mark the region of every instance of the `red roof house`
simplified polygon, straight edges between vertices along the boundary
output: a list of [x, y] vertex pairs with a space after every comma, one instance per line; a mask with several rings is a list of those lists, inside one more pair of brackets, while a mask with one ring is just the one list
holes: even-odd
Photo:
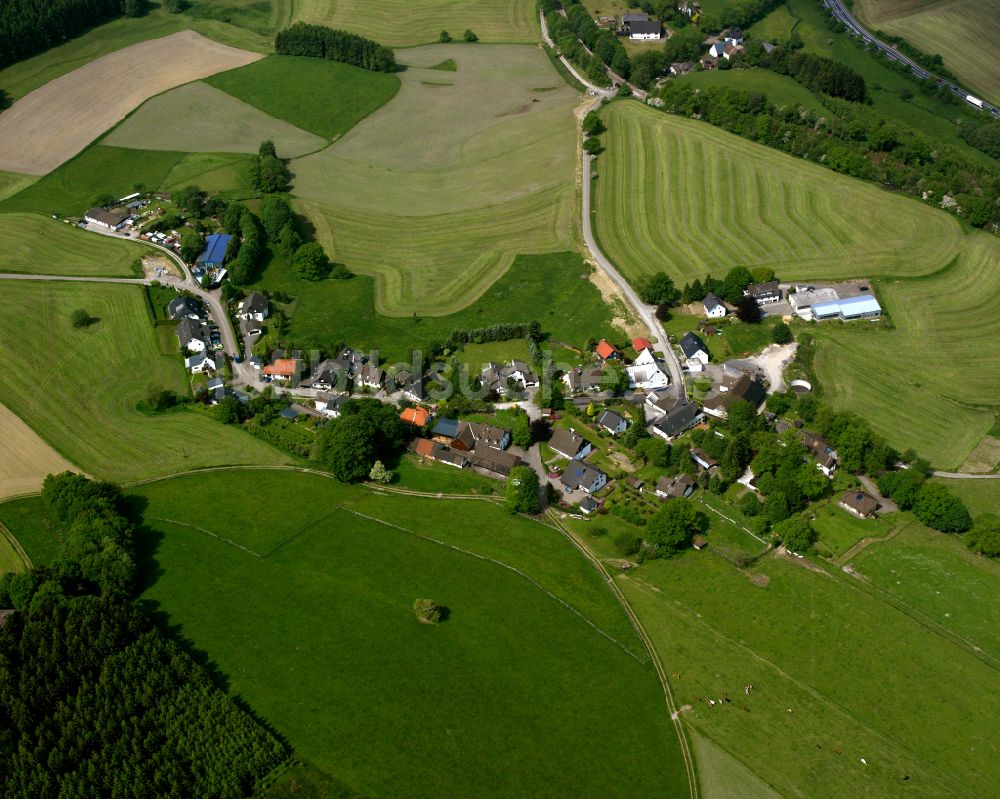
[[400, 419], [404, 422], [418, 427], [422, 427], [431, 419], [431, 414], [426, 409], [419, 407], [407, 408], [400, 413]]
[[288, 358], [278, 358], [274, 363], [264, 366], [263, 370], [263, 374], [273, 376], [287, 378], [293, 377], [296, 373], [296, 360]]
[[640, 353], [646, 349], [652, 349], [651, 341], [644, 337], [632, 338], [632, 346], [636, 353]]
[[620, 358], [621, 354], [617, 347], [603, 339], [598, 344], [595, 351], [600, 358], [605, 361], [615, 358]]

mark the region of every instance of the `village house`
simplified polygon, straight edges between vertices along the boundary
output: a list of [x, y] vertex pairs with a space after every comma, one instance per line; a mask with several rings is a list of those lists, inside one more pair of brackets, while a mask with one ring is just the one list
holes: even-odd
[[662, 33], [662, 25], [659, 19], [651, 19], [644, 20], [637, 20], [629, 24], [629, 38], [632, 40], [657, 40], [661, 39]]
[[341, 409], [344, 403], [348, 401], [349, 397], [343, 394], [336, 394], [321, 392], [316, 395], [314, 402], [315, 407], [323, 416], [331, 418], [339, 418], [341, 415]]
[[587, 515], [590, 515], [600, 509], [601, 503], [596, 500], [592, 497], [588, 495], [579, 502], [579, 507], [582, 512]]
[[211, 347], [211, 331], [206, 323], [188, 318], [183, 318], [177, 326], [176, 331], [180, 346], [190, 353], [202, 352]]
[[692, 61], [685, 61], [683, 62], [675, 62], [670, 65], [670, 74], [677, 76], [687, 74], [693, 71], [694, 65]]
[[607, 484], [607, 475], [598, 469], [575, 458], [568, 463], [560, 479], [566, 493], [578, 490], [582, 490], [589, 494], [594, 494]]
[[169, 318], [173, 320], [190, 319], [195, 320], [204, 318], [204, 307], [200, 301], [183, 295], [180, 295], [170, 300], [167, 306], [167, 311]]
[[695, 463], [703, 469], [710, 470], [717, 467], [718, 463], [703, 450], [700, 448], [695, 447], [690, 450], [690, 456]]
[[299, 370], [299, 362], [293, 358], [278, 358], [274, 362], [264, 366], [262, 372], [264, 376], [272, 379], [293, 381], [298, 376]]
[[263, 294], [254, 291], [239, 303], [236, 316], [242, 320], [262, 322], [269, 315], [269, 301]]
[[571, 460], [585, 458], [592, 450], [592, 445], [588, 441], [571, 430], [563, 428], [555, 428], [547, 445], [560, 456]]
[[707, 346], [702, 339], [692, 332], [688, 331], [679, 341], [679, 346], [687, 361], [687, 366], [690, 371], [701, 371], [705, 365], [710, 361], [710, 355]]
[[404, 423], [422, 428], [431, 418], [431, 413], [427, 410], [421, 407], [413, 407], [409, 408], [404, 408], [398, 416]]
[[757, 302], [758, 306], [762, 306], [779, 302], [782, 296], [778, 281], [774, 280], [769, 282], [752, 284], [744, 291], [744, 295], [752, 297]]
[[571, 394], [598, 392], [602, 390], [602, 386], [605, 376], [603, 369], [597, 366], [590, 367], [578, 367], [570, 370], [563, 375], [562, 379]]
[[709, 318], [721, 318], [726, 316], [727, 310], [725, 306], [718, 297], [710, 293], [703, 299], [703, 304], [705, 315]]
[[615, 412], [608, 410], [604, 410], [599, 416], [596, 421], [597, 426], [605, 430], [611, 434], [616, 435], [625, 431], [628, 425], [625, 419]]
[[704, 70], [712, 70], [717, 69], [718, 59], [708, 54], [706, 54], [699, 59], [699, 62]]
[[530, 388], [537, 387], [539, 383], [539, 378], [527, 362], [516, 360], [511, 360], [510, 364], [505, 370], [505, 376], [508, 383], [519, 384], [522, 390]]
[[185, 368], [189, 369], [192, 374], [198, 374], [217, 371], [215, 356], [203, 351], [185, 358]]
[[682, 400], [679, 391], [675, 388], [668, 388], [647, 393], [645, 397], [644, 401], [650, 410], [658, 414], [664, 414], [669, 412], [675, 408]]
[[828, 478], [832, 479], [836, 470], [838, 456], [836, 451], [821, 437], [808, 431], [802, 430], [798, 435], [800, 441], [815, 459], [819, 470]]
[[656, 485], [655, 491], [656, 495], [662, 499], [683, 498], [689, 497], [694, 491], [697, 484], [691, 477], [686, 474], [682, 474], [672, 477], [664, 476], [659, 479]]
[[354, 380], [355, 385], [374, 390], [378, 390], [382, 388], [385, 380], [385, 372], [373, 364], [364, 364], [361, 368], [356, 371]]
[[690, 18], [701, 13], [701, 9], [700, 4], [691, 0], [680, 0], [677, 5], [678, 11]]
[[641, 350], [632, 364], [626, 367], [630, 388], [641, 388], [647, 390], [655, 390], [668, 386], [670, 381], [669, 376], [659, 360], [655, 356], [651, 347], [646, 347]]
[[86, 222], [111, 230], [117, 231], [125, 225], [127, 220], [127, 216], [119, 213], [108, 211], [102, 208], [92, 208], [85, 213], [84, 218]]
[[727, 419], [732, 405], [739, 400], [744, 400], [750, 403], [755, 411], [766, 398], [766, 389], [763, 384], [746, 373], [742, 373], [735, 381], [728, 381], [720, 386], [720, 390], [705, 398], [702, 403], [705, 414], [721, 419]]
[[520, 457], [493, 447], [483, 441], [477, 441], [474, 449], [468, 457], [472, 466], [488, 473], [492, 476], [496, 476], [504, 478], [508, 477], [512, 470], [523, 463]]
[[606, 362], [615, 359], [621, 359], [622, 355], [620, 350], [614, 345], [610, 343], [605, 339], [601, 339], [595, 349], [595, 353], [602, 362]]
[[879, 502], [873, 497], [864, 491], [858, 490], [852, 490], [846, 492], [838, 503], [838, 505], [859, 518], [864, 519], [869, 519], [874, 517], [879, 506]]
[[323, 390], [337, 389], [339, 391], [347, 391], [349, 387], [349, 380], [351, 372], [350, 364], [346, 359], [325, 359], [314, 365], [307, 387]]
[[652, 425], [652, 433], [657, 436], [669, 442], [704, 419], [701, 410], [687, 399], [678, 401], [674, 407]]
[[438, 442], [423, 438], [417, 438], [409, 443], [409, 449], [418, 455], [433, 460], [461, 469], [469, 466], [469, 458], [463, 453], [454, 451]]
[[457, 432], [451, 444], [453, 448], [471, 452], [479, 444], [499, 450], [506, 450], [511, 445], [511, 435], [508, 430], [494, 426], [480, 423], [462, 421], [458, 423]]

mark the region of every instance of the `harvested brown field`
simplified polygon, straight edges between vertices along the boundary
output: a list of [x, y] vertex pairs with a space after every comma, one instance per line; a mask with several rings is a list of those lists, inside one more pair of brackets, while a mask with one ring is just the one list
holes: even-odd
[[46, 443], [26, 424], [5, 406], [0, 405], [0, 438], [3, 442], [4, 455], [0, 460], [0, 500], [21, 494], [39, 490], [46, 475], [67, 470], [79, 471]]
[[74, 156], [147, 99], [174, 87], [223, 71], [246, 65], [260, 59], [263, 55], [220, 44], [189, 30], [121, 49], [42, 86], [21, 99], [0, 115], [0, 170], [35, 175], [46, 174]]

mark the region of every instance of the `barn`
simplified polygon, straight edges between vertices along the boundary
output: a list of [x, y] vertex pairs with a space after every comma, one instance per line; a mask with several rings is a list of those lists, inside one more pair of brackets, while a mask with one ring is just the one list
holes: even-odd
[[208, 236], [205, 249], [197, 259], [195, 264], [208, 268], [218, 268], [222, 266], [224, 261], [225, 255], [232, 237], [232, 235], [217, 233]]

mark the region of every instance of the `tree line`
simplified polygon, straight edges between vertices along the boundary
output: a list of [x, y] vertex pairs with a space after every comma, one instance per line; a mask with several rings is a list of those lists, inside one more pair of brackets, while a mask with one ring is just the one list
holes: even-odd
[[349, 64], [375, 71], [388, 72], [396, 72], [397, 66], [393, 51], [377, 42], [358, 35], [327, 27], [299, 22], [279, 32], [275, 39], [275, 50], [279, 54], [324, 58]]
[[769, 54], [758, 41], [747, 47], [746, 53], [736, 56], [733, 67], [738, 68], [741, 62], [765, 68], [792, 78], [810, 90], [857, 103], [867, 100], [867, 88], [863, 76], [847, 65], [834, 60], [801, 51], [786, 45], [780, 45]]
[[[682, 81], [668, 81], [655, 93], [654, 104], [665, 111], [703, 120], [735, 134], [850, 175], [892, 187], [961, 216], [976, 227], [1000, 221], [1000, 171], [991, 165], [969, 159], [960, 151], [896, 120], [886, 118], [867, 105], [821, 95], [821, 100], [830, 113], [818, 113], [797, 104], [775, 107], [763, 93], [724, 87], [695, 88]], [[954, 198], [954, 205], [943, 201], [946, 196]]]
[[43, 3], [36, 0], [3, 0], [0, 4], [0, 68], [46, 50], [82, 33], [90, 27], [113, 18], [123, 12], [123, 0], [47, 0]]
[[0, 628], [0, 757], [5, 766], [0, 772], [0, 795], [14, 799], [85, 799], [116, 796], [211, 797], [226, 799], [250, 795], [287, 755], [282, 744], [225, 696], [183, 651], [160, 632], [130, 599], [136, 571], [132, 550], [134, 529], [117, 486], [66, 473], [46, 478], [41, 496], [46, 527], [62, 542], [53, 564], [0, 578], [0, 606], [16, 610]]

